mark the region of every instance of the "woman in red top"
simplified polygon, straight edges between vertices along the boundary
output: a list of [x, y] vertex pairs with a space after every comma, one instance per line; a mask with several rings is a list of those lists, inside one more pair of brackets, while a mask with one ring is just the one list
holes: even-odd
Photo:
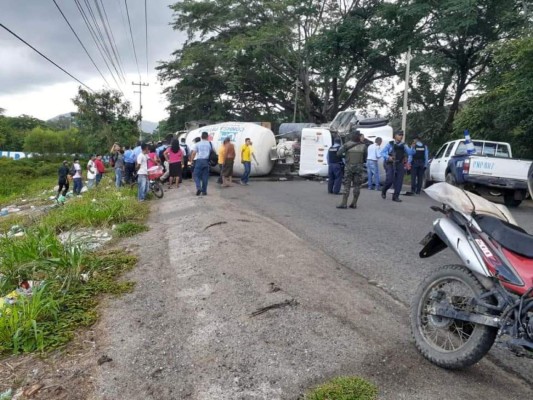
[[156, 153], [156, 149], [154, 145], [151, 145], [150, 148], [148, 155], [148, 160], [147, 165], [148, 169], [155, 166], [159, 165], [160, 161]]
[[182, 175], [183, 152], [180, 147], [178, 139], [173, 139], [171, 143], [170, 147], [165, 150], [164, 155], [169, 164], [169, 190], [172, 186], [172, 183], [175, 182], [177, 188], [179, 187], [179, 183], [181, 179]]

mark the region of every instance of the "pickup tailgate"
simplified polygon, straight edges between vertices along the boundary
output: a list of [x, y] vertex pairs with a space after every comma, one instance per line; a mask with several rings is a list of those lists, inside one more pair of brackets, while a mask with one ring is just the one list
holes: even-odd
[[471, 156], [468, 174], [465, 174], [465, 180], [469, 181], [478, 177], [483, 177], [483, 181], [491, 185], [503, 187], [508, 186], [512, 186], [516, 187], [516, 183], [527, 184], [528, 171], [531, 165], [531, 161], [524, 160], [500, 158], [477, 156]]

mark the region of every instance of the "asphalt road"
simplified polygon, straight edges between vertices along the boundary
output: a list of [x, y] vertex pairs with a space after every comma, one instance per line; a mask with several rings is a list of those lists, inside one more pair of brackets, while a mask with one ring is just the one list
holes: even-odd
[[[389, 194], [387, 200], [382, 199], [379, 192], [362, 189], [357, 209], [340, 210], [335, 208], [341, 196], [327, 194], [326, 183], [315, 181], [294, 181], [278, 182], [256, 181], [245, 187], [240, 186], [223, 190], [221, 196], [244, 208], [250, 208], [280, 223], [313, 246], [377, 285], [407, 306], [419, 282], [434, 269], [443, 265], [461, 263], [454, 253], [448, 250], [428, 259], [421, 259], [417, 256], [421, 248], [419, 242], [431, 229], [437, 214], [428, 208], [434, 203], [427, 195], [403, 197], [403, 203], [393, 203]], [[496, 363], [533, 383], [533, 361], [518, 358], [499, 346], [495, 346], [489, 355]], [[515, 218], [527, 232], [533, 232], [533, 209], [527, 204], [511, 211]], [[269, 238], [265, 236], [265, 246], [269, 245]]]

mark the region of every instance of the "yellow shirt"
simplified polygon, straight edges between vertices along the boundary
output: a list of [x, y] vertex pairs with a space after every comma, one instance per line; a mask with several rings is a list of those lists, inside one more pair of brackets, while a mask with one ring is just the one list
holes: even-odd
[[245, 144], [244, 143], [241, 147], [241, 161], [244, 162], [251, 162], [251, 158], [253, 153], [253, 148], [252, 146], [248, 146]]
[[226, 146], [222, 145], [219, 147], [218, 158], [218, 164], [224, 164], [225, 156], [225, 147]]

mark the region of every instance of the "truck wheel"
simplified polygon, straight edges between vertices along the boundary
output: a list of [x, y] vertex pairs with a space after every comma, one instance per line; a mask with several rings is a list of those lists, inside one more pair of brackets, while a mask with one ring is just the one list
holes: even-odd
[[423, 182], [422, 186], [424, 189], [427, 188], [433, 184], [433, 181], [430, 180], [428, 170], [427, 168], [426, 170], [423, 177]]
[[522, 200], [518, 200], [514, 198], [514, 193], [512, 192], [508, 192], [504, 194], [504, 204], [508, 207], [517, 207], [521, 204]]
[[451, 185], [456, 186], [457, 186], [457, 183], [454, 175], [450, 172], [446, 173], [445, 182]]

